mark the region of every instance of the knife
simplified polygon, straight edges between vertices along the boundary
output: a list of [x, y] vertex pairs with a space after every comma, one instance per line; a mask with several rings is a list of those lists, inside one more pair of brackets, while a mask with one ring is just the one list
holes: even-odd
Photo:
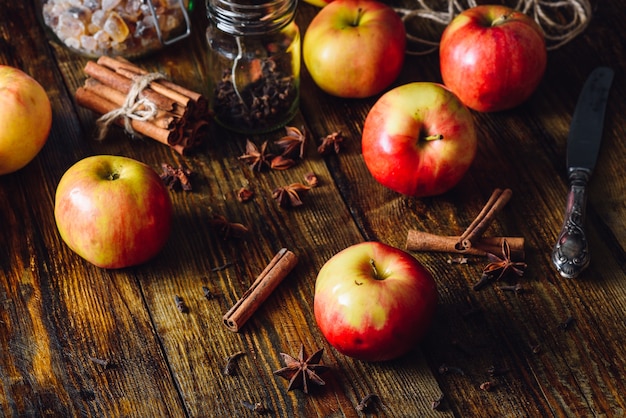
[[575, 278], [589, 265], [590, 259], [588, 244], [584, 228], [587, 194], [587, 184], [595, 166], [600, 147], [606, 107], [614, 72], [611, 68], [603, 67], [598, 67], [589, 76], [585, 83], [581, 92], [573, 115], [567, 142], [567, 168], [569, 187], [565, 212], [565, 219], [552, 253], [552, 261], [556, 269], [563, 278]]

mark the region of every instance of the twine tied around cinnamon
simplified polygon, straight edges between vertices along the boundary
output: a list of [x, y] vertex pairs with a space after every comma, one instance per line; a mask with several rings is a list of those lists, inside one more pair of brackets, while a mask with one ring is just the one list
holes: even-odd
[[106, 113], [97, 119], [96, 124], [98, 128], [97, 140], [102, 140], [105, 138], [109, 128], [119, 117], [123, 118], [124, 123], [124, 127], [127, 133], [136, 137], [137, 133], [131, 124], [131, 120], [148, 121], [155, 117], [158, 113], [158, 109], [157, 105], [146, 97], [139, 97], [143, 90], [147, 88], [153, 81], [166, 78], [163, 74], [156, 72], [133, 76], [132, 80], [132, 85], [122, 106], [118, 108]]
[[[534, 19], [544, 32], [548, 50], [554, 50], [567, 43], [585, 30], [589, 23], [592, 15], [592, 8], [589, 0], [561, 0], [557, 1], [537, 0], [515, 0], [516, 4], [507, 4], [512, 8], [528, 15]], [[436, 5], [432, 6], [433, 0], [416, 0], [417, 8], [394, 8], [406, 24], [410, 19], [422, 18], [446, 26], [450, 23], [455, 16], [466, 9], [478, 6], [476, 0], [468, 0], [464, 2], [460, 0], [445, 0], [435, 1]], [[406, 51], [412, 55], [425, 55], [438, 50], [439, 42], [428, 39], [421, 35], [407, 33], [407, 38], [410, 42], [422, 45], [425, 49], [421, 51]], [[568, 21], [561, 22], [555, 17], [559, 14], [564, 15]], [[514, 3], [511, 0], [507, 3]]]

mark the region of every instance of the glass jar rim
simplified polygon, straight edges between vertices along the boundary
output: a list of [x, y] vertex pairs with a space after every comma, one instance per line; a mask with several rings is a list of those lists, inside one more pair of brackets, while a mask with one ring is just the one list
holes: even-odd
[[253, 0], [207, 0], [207, 15], [215, 24], [218, 29], [230, 34], [238, 36], [251, 35], [261, 35], [270, 32], [279, 30], [291, 23], [294, 18], [297, 5], [297, 0], [271, 0], [260, 3]]

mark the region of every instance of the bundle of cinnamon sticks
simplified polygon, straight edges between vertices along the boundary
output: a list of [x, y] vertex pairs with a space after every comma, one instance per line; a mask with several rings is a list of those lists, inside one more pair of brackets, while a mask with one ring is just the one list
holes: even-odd
[[[207, 99], [201, 94], [178, 85], [161, 77], [153, 77], [146, 87], [137, 94], [143, 101], [138, 107], [150, 107], [152, 111], [148, 119], [121, 116], [114, 119], [114, 123], [123, 127], [129, 125], [132, 134], [139, 134], [169, 146], [181, 154], [201, 144], [208, 136], [211, 117]], [[83, 85], [77, 89], [75, 97], [78, 104], [101, 115], [105, 115], [123, 108], [127, 103], [127, 96], [131, 93], [138, 78], [150, 76], [148, 72], [123, 58], [103, 56], [96, 61], [88, 61], [84, 69], [88, 77]], [[143, 106], [145, 102], [150, 106]]]

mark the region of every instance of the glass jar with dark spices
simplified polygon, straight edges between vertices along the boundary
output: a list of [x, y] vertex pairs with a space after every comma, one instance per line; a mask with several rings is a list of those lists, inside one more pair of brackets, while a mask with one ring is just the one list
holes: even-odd
[[298, 0], [271, 0], [267, 1], [241, 0], [207, 0], [207, 11], [209, 22], [206, 33], [209, 49], [208, 62], [212, 109], [216, 121], [224, 127], [237, 132], [250, 134], [268, 132], [282, 127], [290, 121], [298, 111], [300, 85], [300, 31], [294, 20]]

